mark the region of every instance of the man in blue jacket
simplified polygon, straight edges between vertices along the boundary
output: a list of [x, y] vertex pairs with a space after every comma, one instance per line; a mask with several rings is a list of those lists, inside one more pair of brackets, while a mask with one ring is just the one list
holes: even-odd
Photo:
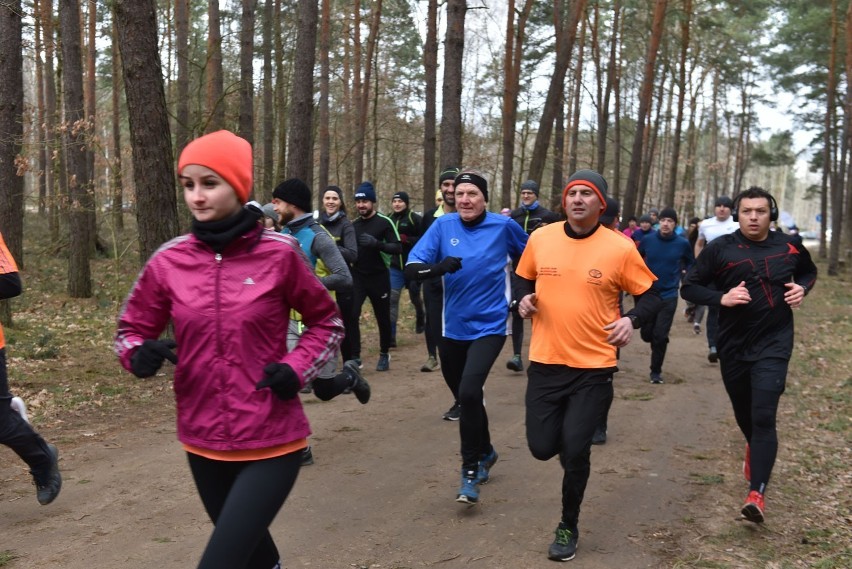
[[642, 340], [651, 344], [650, 382], [654, 384], [663, 384], [661, 372], [669, 340], [669, 333], [677, 307], [679, 286], [682, 276], [694, 263], [694, 255], [688, 240], [675, 234], [677, 223], [677, 213], [673, 208], [667, 207], [660, 212], [659, 219], [660, 228], [646, 236], [639, 242], [638, 248], [648, 267], [658, 278], [651, 287], [657, 290], [662, 300], [661, 306], [655, 318], [643, 323], [641, 330]]

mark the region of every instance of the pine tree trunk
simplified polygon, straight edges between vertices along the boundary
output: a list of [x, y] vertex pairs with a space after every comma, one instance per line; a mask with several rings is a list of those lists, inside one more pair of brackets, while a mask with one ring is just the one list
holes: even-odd
[[300, 178], [311, 186], [313, 172], [311, 158], [313, 126], [313, 75], [317, 38], [318, 8], [316, 0], [299, 0], [298, 13], [299, 18], [291, 96], [289, 105], [290, 121], [288, 148], [287, 178]]
[[331, 0], [321, 0], [320, 49], [320, 84], [318, 140], [320, 149], [318, 179], [315, 195], [316, 199], [316, 208], [322, 210], [322, 196], [325, 189], [329, 184], [330, 154], [330, 128], [329, 124], [330, 116], [329, 102], [330, 90], [330, 62], [329, 58], [330, 44], [330, 22], [331, 18], [330, 9]]
[[272, 34], [274, 7], [274, 0], [264, 0], [263, 37], [263, 113], [262, 117], [263, 143], [262, 175], [263, 185], [263, 201], [265, 202], [275, 180], [273, 167], [274, 161], [275, 111], [273, 103], [274, 99], [272, 55], [274, 50], [272, 39]]
[[645, 138], [644, 130], [652, 102], [655, 65], [659, 47], [663, 32], [667, 0], [655, 0], [655, 9], [653, 17], [651, 35], [648, 46], [646, 57], [644, 75], [640, 95], [639, 107], [627, 181], [627, 185], [622, 206], [623, 214], [629, 217], [636, 214], [637, 204], [637, 199], [640, 189], [640, 179], [643, 156], [643, 142]]
[[56, 186], [56, 173], [57, 165], [54, 159], [57, 100], [56, 89], [56, 78], [54, 68], [54, 30], [52, 14], [53, 10], [53, 0], [40, 0], [40, 18], [43, 28], [43, 37], [45, 57], [44, 78], [45, 104], [45, 119], [44, 123], [46, 164], [45, 169], [46, 203], [48, 218], [48, 229], [52, 241], [56, 242], [59, 237], [59, 202]]
[[684, 110], [685, 105], [686, 91], [687, 58], [690, 39], [690, 25], [692, 13], [692, 0], [684, 0], [684, 6], [681, 25], [681, 46], [678, 81], [679, 91], [678, 97], [677, 112], [672, 140], [672, 145], [670, 172], [667, 191], [663, 197], [662, 203], [671, 206], [675, 205], [675, 197], [677, 182], [678, 167], [680, 162], [680, 151]]
[[598, 110], [597, 151], [596, 168], [599, 173], [604, 174], [605, 172], [607, 145], [607, 139], [609, 123], [609, 108], [610, 100], [615, 81], [615, 76], [618, 64], [618, 41], [620, 28], [621, 4], [619, 0], [615, 0], [613, 6], [613, 16], [612, 35], [610, 45], [606, 85], [603, 92], [602, 101]]
[[0, 3], [0, 87], [0, 179], [4, 180], [0, 188], [0, 228], [11, 253], [18, 263], [20, 268], [24, 268], [23, 246], [24, 180], [17, 161], [22, 155], [23, 132], [22, 116], [24, 108], [23, 69], [22, 46], [22, 10], [20, 0]]
[[189, 0], [175, 0], [174, 12], [175, 16], [176, 55], [177, 71], [176, 86], [177, 98], [176, 102], [175, 139], [176, 152], [178, 156], [191, 138], [189, 104], [189, 63], [188, 59], [189, 39]]
[[275, 46], [275, 65], [276, 73], [275, 96], [277, 115], [278, 158], [275, 170], [275, 180], [283, 180], [285, 176], [285, 170], [287, 154], [287, 139], [289, 110], [287, 106], [287, 81], [284, 64], [284, 51], [282, 39], [281, 12], [281, 0], [275, 0], [274, 15], [274, 29], [273, 34]]
[[86, 60], [86, 86], [85, 91], [86, 123], [86, 142], [87, 146], [86, 155], [89, 184], [86, 189], [86, 208], [90, 253], [94, 254], [97, 249], [97, 224], [96, 187], [94, 137], [96, 132], [95, 122], [96, 108], [96, 57], [97, 53], [96, 44], [97, 2], [91, 1], [86, 3], [88, 16]]
[[[846, 85], [845, 113], [847, 146], [852, 152], [852, 33], [848, 33], [852, 28], [852, 2], [846, 11], [845, 24], [845, 63]], [[844, 231], [841, 235], [845, 253], [843, 261], [849, 262], [849, 252], [852, 247], [852, 202], [852, 160], [848, 160], [846, 164], [845, 201], [846, 205], [845, 210], [838, 210], [838, 214], [842, 214]], [[839, 240], [841, 234], [837, 234]]]
[[59, 11], [62, 42], [63, 84], [66, 134], [65, 138], [67, 170], [70, 204], [69, 202], [70, 243], [68, 277], [68, 294], [73, 298], [89, 298], [92, 294], [90, 264], [90, 243], [86, 194], [89, 184], [86, 157], [83, 81], [80, 34], [80, 11], [78, 0], [59, 0]]
[[558, 34], [561, 39], [557, 43], [556, 61], [540, 119], [539, 126], [534, 145], [533, 153], [529, 168], [529, 178], [540, 181], [543, 173], [558, 105], [562, 99], [565, 75], [570, 64], [578, 23], [585, 10], [586, 0], [574, 0], [568, 20], [561, 28]]
[[137, 205], [137, 221], [140, 243], [140, 264], [144, 263], [160, 245], [178, 234], [178, 224], [173, 160], [168, 116], [159, 54], [155, 0], [115, 0], [115, 12], [122, 63], [130, 132]]
[[572, 125], [571, 134], [571, 148], [568, 165], [568, 171], [573, 174], [577, 170], [580, 124], [581, 102], [581, 97], [583, 88], [582, 81], [585, 47], [585, 19], [583, 19], [580, 25], [580, 31], [578, 41], [578, 46], [577, 63], [575, 67], [573, 81], [574, 85], [573, 96]]
[[[423, 167], [423, 198], [424, 210], [429, 209], [433, 201], [436, 189], [439, 185], [436, 181], [436, 157], [437, 135], [436, 131], [437, 66], [438, 45], [437, 38], [437, 22], [438, 0], [428, 0], [427, 17], [427, 31], [423, 54], [424, 68], [424, 138]], [[442, 170], [445, 165], [439, 166]]]
[[257, 5], [257, 0], [241, 0], [242, 8], [240, 38], [240, 106], [238, 134], [254, 147], [254, 100], [253, 67], [255, 19], [255, 12]]
[[553, 166], [551, 182], [550, 202], [552, 211], [562, 211], [562, 193], [564, 174], [564, 163], [563, 161], [565, 141], [565, 118], [564, 105], [561, 100], [557, 113], [554, 134]]
[[462, 83], [462, 68], [464, 49], [464, 25], [467, 8], [466, 0], [447, 0], [447, 28], [445, 42], [445, 52], [442, 105], [442, 115], [440, 133], [440, 164], [445, 165], [455, 165], [462, 166], [463, 162], [461, 105]]
[[515, 149], [515, 133], [517, 118], [517, 109], [520, 86], [520, 70], [522, 62], [526, 26], [532, 6], [532, 0], [526, 0], [523, 8], [518, 17], [517, 32], [515, 32], [514, 17], [514, 0], [510, 0], [510, 5], [507, 11], [506, 44], [504, 55], [504, 76], [502, 130], [502, 181], [501, 204], [503, 208], [510, 208], [514, 197], [515, 190], [513, 186]]
[[206, 82], [206, 88], [208, 121], [205, 129], [206, 133], [214, 132], [225, 128], [225, 112], [223, 66], [221, 48], [222, 36], [218, 0], [208, 0], [208, 24]]
[[112, 32], [112, 90], [112, 141], [113, 151], [111, 184], [112, 188], [112, 214], [113, 226], [117, 232], [124, 229], [123, 214], [123, 204], [124, 200], [123, 191], [122, 156], [121, 133], [121, 85], [122, 81], [120, 52], [118, 45], [118, 35], [116, 23], [113, 21]]
[[[349, 151], [353, 146], [353, 138], [356, 131], [356, 125], [353, 74], [353, 53], [355, 42], [344, 41], [342, 67], [342, 100], [343, 114], [345, 127], [340, 136], [340, 144], [346, 151], [343, 159], [338, 167], [343, 173], [340, 180], [346, 196], [351, 200], [355, 183], [355, 172], [354, 161]], [[348, 13], [344, 18], [342, 34], [344, 38], [354, 37], [355, 32], [350, 32], [352, 25], [350, 17]]]
[[827, 103], [826, 108], [826, 147], [831, 150], [826, 159], [825, 163], [828, 167], [829, 177], [829, 197], [831, 208], [831, 228], [833, 237], [828, 249], [828, 266], [827, 271], [829, 276], [837, 276], [839, 272], [839, 255], [841, 238], [842, 204], [842, 193], [839, 182], [837, 170], [831, 162], [831, 156], [836, 150], [837, 146], [833, 139], [836, 130], [834, 117], [835, 109], [835, 94], [837, 78], [837, 72], [838, 16], [837, 0], [831, 0], [831, 46], [828, 67]]
[[[357, 127], [354, 153], [355, 157], [355, 179], [360, 181], [364, 176], [364, 158], [367, 134], [367, 119], [369, 110], [370, 86], [373, 68], [373, 59], [378, 39], [378, 34], [382, 8], [382, 0], [375, 0], [372, 9], [370, 28], [366, 48], [366, 54], [363, 59], [363, 81], [355, 80], [359, 84], [356, 110], [357, 114]], [[360, 52], [356, 57], [356, 63], [359, 59]], [[357, 44], [359, 53], [361, 45]], [[356, 21], [360, 20], [356, 15]]]
[[44, 49], [42, 38], [42, 30], [39, 1], [34, 0], [33, 7], [34, 21], [36, 84], [36, 122], [35, 129], [38, 160], [38, 211], [39, 217], [43, 217], [46, 212], [47, 188], [46, 184], [47, 172], [47, 150], [45, 144], [46, 137], [44, 127], [46, 119], [45, 113], [44, 64], [41, 55]]

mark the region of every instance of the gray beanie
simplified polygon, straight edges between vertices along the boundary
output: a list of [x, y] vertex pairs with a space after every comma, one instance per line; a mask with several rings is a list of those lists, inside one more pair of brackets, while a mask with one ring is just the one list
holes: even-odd
[[520, 189], [521, 191], [525, 190], [529, 190], [533, 192], [539, 198], [539, 186], [535, 181], [530, 179], [531, 180], [527, 180], [521, 184]]

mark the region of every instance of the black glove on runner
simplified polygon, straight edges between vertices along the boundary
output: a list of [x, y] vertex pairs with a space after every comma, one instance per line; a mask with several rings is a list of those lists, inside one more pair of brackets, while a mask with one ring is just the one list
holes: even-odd
[[358, 236], [358, 245], [365, 248], [374, 249], [379, 246], [379, 242], [376, 238], [371, 235], [365, 233]]
[[147, 378], [155, 375], [162, 365], [164, 360], [167, 359], [174, 364], [178, 363], [177, 355], [172, 351], [177, 345], [174, 340], [151, 340], [149, 339], [144, 341], [142, 345], [138, 347], [131, 357], [131, 366], [133, 374], [140, 378]]
[[450, 273], [454, 273], [462, 268], [462, 259], [458, 257], [447, 256], [441, 261], [437, 263], [437, 267], [442, 274]]
[[256, 391], [268, 387], [277, 395], [279, 399], [286, 400], [292, 399], [298, 395], [301, 385], [298, 377], [296, 373], [289, 364], [283, 363], [270, 363], [263, 370], [265, 375], [264, 379], [256, 384]]

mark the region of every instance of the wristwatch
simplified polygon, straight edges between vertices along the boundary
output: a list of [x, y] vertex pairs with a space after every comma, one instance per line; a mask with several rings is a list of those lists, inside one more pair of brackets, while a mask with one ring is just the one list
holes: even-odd
[[634, 314], [628, 314], [626, 315], [631, 321], [631, 323], [634, 329], [640, 328], [639, 327], [638, 321], [638, 317]]
[[805, 296], [808, 294], [809, 290], [809, 288], [805, 285], [801, 284], [798, 286], [801, 286], [803, 290]]

